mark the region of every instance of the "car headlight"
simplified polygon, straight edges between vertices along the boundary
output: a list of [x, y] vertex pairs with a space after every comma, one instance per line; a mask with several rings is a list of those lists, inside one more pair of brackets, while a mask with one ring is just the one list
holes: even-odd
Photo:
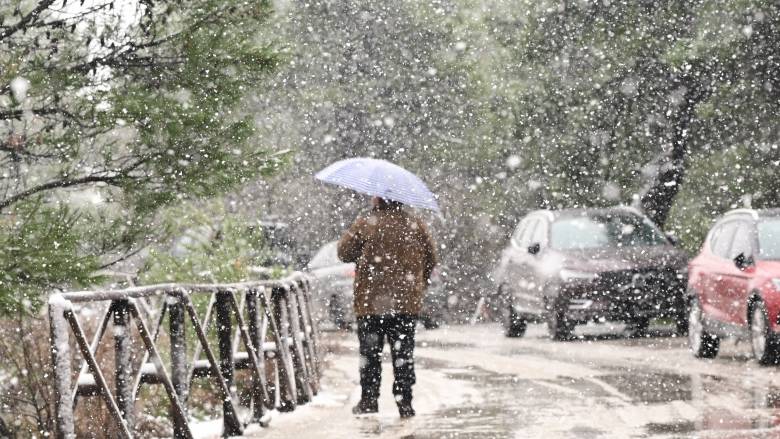
[[559, 274], [561, 279], [564, 281], [587, 281], [594, 280], [598, 277], [597, 273], [579, 271], [566, 269], [562, 269]]
[[771, 279], [772, 283], [777, 291], [780, 291], [780, 278], [775, 278]]

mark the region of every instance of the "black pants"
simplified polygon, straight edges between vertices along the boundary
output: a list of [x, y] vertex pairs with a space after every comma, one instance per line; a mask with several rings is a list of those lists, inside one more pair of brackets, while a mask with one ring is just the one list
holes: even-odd
[[398, 403], [411, 403], [412, 397], [412, 386], [416, 382], [413, 353], [417, 316], [403, 315], [375, 315], [359, 317], [357, 330], [360, 348], [360, 369], [361, 401], [375, 403], [379, 395], [381, 379], [381, 354], [384, 346], [385, 340], [389, 343], [394, 373], [393, 393]]

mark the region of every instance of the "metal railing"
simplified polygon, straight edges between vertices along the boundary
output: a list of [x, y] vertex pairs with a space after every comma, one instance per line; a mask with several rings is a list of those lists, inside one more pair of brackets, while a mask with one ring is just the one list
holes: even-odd
[[[211, 390], [222, 404], [223, 436], [240, 435], [249, 423], [266, 424], [268, 410], [290, 411], [311, 400], [318, 390], [320, 370], [316, 326], [311, 313], [310, 280], [300, 272], [283, 279], [229, 284], [165, 284], [114, 290], [75, 292], [53, 294], [49, 300], [50, 338], [56, 411], [56, 438], [76, 438], [76, 420], [74, 416], [80, 398], [101, 397], [110, 413], [119, 437], [131, 438], [136, 414], [135, 407], [141, 385], [163, 385], [168, 400], [174, 438], [192, 438], [192, 426], [187, 413], [191, 384], [196, 379], [213, 379]], [[106, 307], [89, 342], [77, 308], [106, 302]], [[98, 358], [108, 326], [113, 324], [113, 390], [109, 386], [104, 369], [106, 360], [100, 362]], [[250, 402], [242, 407], [238, 404], [235, 385], [236, 369], [248, 369], [251, 375]], [[168, 362], [163, 360], [159, 344], [167, 315]], [[192, 298], [199, 295], [209, 295], [209, 301], [201, 317]], [[186, 330], [188, 326], [194, 331], [194, 349], [189, 357]], [[140, 343], [143, 347], [141, 356], [133, 355], [133, 345]], [[75, 374], [73, 366], [81, 364]], [[212, 327], [216, 334], [209, 337]]]

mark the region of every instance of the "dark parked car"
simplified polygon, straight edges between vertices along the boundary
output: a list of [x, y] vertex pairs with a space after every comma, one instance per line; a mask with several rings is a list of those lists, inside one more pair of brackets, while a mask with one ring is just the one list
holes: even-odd
[[575, 326], [590, 321], [624, 321], [639, 332], [645, 331], [653, 317], [668, 317], [675, 320], [679, 333], [687, 329], [685, 298], [687, 258], [653, 223], [638, 211], [625, 207], [604, 209], [539, 210], [528, 214], [517, 226], [494, 274], [502, 307], [503, 319], [507, 336], [518, 337], [524, 334], [527, 322], [546, 321], [552, 338], [558, 340], [569, 338]]
[[761, 364], [776, 363], [780, 358], [780, 326], [778, 321], [780, 317], [780, 209], [760, 210], [737, 209], [729, 212], [714, 225], [709, 232], [699, 255], [689, 263], [689, 291], [691, 295], [689, 343], [695, 356], [709, 358], [717, 356], [721, 337], [733, 336], [750, 340], [754, 357]]

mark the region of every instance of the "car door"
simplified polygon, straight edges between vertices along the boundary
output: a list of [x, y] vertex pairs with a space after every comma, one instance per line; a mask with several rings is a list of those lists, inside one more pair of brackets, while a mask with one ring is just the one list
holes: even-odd
[[521, 236], [513, 244], [513, 248], [511, 266], [512, 266], [510, 278], [514, 289], [516, 299], [515, 303], [518, 308], [522, 310], [532, 310], [536, 301], [532, 293], [532, 286], [534, 286], [536, 281], [533, 266], [534, 262], [533, 257], [528, 251], [534, 233], [540, 222], [539, 217], [530, 217]]
[[748, 221], [738, 221], [728, 255], [728, 263], [724, 264], [723, 274], [721, 279], [724, 311], [729, 323], [744, 325], [747, 321], [747, 301], [749, 292], [748, 288], [751, 277], [755, 267], [751, 266], [741, 268], [736, 265], [735, 260], [739, 254], [744, 258], [751, 258], [755, 255], [756, 243], [756, 236], [752, 223]]
[[523, 234], [527, 228], [529, 222], [529, 218], [525, 216], [520, 222], [511, 236], [508, 244], [504, 249], [502, 253], [501, 258], [496, 270], [493, 275], [498, 286], [502, 285], [510, 287], [514, 285], [512, 277], [516, 277], [514, 263], [516, 259], [516, 253], [518, 252], [519, 244]]
[[[544, 310], [544, 297], [546, 277], [545, 272], [549, 269], [545, 265], [550, 263], [546, 259], [549, 249], [549, 223], [546, 218], [540, 217], [530, 232], [526, 248], [525, 256], [527, 260], [528, 271], [525, 277], [527, 281], [525, 292], [527, 301], [526, 305], [529, 309], [540, 310]], [[529, 251], [533, 247], [537, 248], [536, 253]]]
[[729, 252], [737, 225], [736, 221], [729, 221], [720, 224], [714, 231], [710, 246], [711, 254], [708, 255], [702, 268], [701, 281], [702, 306], [704, 311], [709, 317], [721, 322], [729, 322], [730, 301], [723, 281], [724, 275], [730, 274], [733, 263], [729, 258]]

